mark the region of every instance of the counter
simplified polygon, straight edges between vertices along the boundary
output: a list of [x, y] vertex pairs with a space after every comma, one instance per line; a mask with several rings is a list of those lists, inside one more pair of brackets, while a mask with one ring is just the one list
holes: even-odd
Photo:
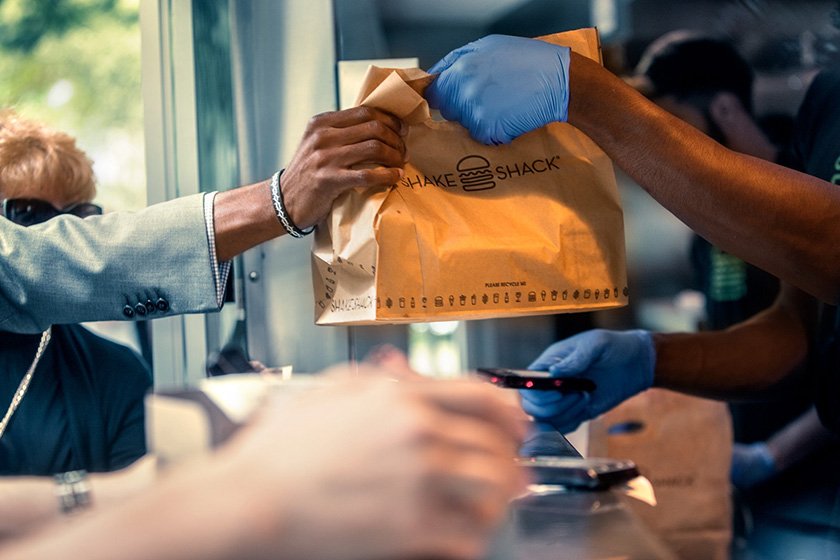
[[[586, 490], [568, 490], [560, 487], [549, 490], [536, 492], [513, 502], [510, 519], [488, 560], [676, 560], [676, 556], [637, 518], [628, 504], [629, 498], [616, 489], [592, 491]], [[522, 454], [527, 456], [551, 454], [561, 456], [573, 456], [578, 454], [559, 433], [549, 432], [532, 436], [525, 444]]]
[[[529, 496], [514, 502], [509, 525], [500, 548], [506, 549], [503, 555], [509, 559], [524, 560], [676, 560], [675, 556], [634, 515], [625, 502], [629, 498], [608, 490], [593, 492], [586, 491], [564, 492]], [[498, 551], [492, 558], [502, 560]]]

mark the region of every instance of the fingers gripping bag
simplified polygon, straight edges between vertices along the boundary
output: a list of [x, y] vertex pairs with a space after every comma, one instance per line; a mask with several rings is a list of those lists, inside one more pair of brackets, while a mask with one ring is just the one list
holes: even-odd
[[[421, 92], [435, 78], [419, 69], [401, 70], [371, 67], [368, 71], [356, 104], [382, 109], [403, 119], [409, 126], [406, 142], [408, 158], [403, 179], [388, 188], [351, 190], [339, 196], [325, 222], [317, 228], [312, 256], [316, 324], [341, 325], [475, 319], [596, 310], [627, 305], [623, 215], [611, 160], [586, 135], [567, 123], [554, 123], [521, 136], [506, 146], [486, 146], [471, 139], [466, 129], [457, 123], [433, 120]], [[542, 37], [600, 62], [599, 41], [594, 28]]]

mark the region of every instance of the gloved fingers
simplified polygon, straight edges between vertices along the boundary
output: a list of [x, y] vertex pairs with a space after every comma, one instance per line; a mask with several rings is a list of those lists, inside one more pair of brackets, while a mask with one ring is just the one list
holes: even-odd
[[738, 488], [744, 490], [751, 488], [773, 477], [777, 470], [776, 464], [765, 443], [758, 442], [751, 444], [734, 443], [730, 475], [731, 481]]
[[[439, 74], [435, 80], [426, 88], [424, 95], [429, 104], [430, 108], [439, 110], [442, 117], [449, 121], [460, 122], [461, 110], [453, 101], [453, 97], [457, 97], [457, 89], [459, 85], [457, 82], [458, 77], [450, 74]], [[454, 79], [456, 83], [451, 83]]]
[[457, 72], [453, 74], [446, 71], [464, 55], [474, 50], [471, 43], [452, 51], [430, 68], [427, 73], [437, 75], [434, 81], [426, 88], [424, 95], [430, 107], [439, 110], [444, 118], [448, 120], [458, 120], [458, 116], [455, 112], [452, 102], [453, 97], [457, 97], [457, 90], [459, 86]]
[[544, 406], [548, 406], [556, 404], [567, 398], [563, 393], [552, 391], [544, 391], [523, 389], [519, 391], [521, 398], [532, 403]]
[[477, 141], [482, 144], [487, 145], [500, 145], [504, 143], [504, 142], [495, 139], [495, 135], [491, 134], [487, 130], [477, 126], [474, 126], [469, 128], [470, 135]]
[[591, 394], [587, 392], [577, 393], [580, 397], [565, 411], [564, 416], [570, 419], [574, 419], [577, 424], [590, 418], [587, 413], [591, 400]]
[[504, 130], [502, 123], [498, 121], [494, 122], [492, 127], [485, 124], [476, 118], [470, 121], [469, 131], [471, 136], [476, 140], [485, 145], [500, 145], [510, 143], [514, 138]]
[[462, 46], [451, 51], [431, 67], [427, 72], [430, 74], [439, 74], [449, 69], [462, 55], [475, 51], [474, 42]]
[[[444, 107], [442, 105], [445, 98], [444, 98], [442, 90], [446, 87], [447, 77], [439, 75], [438, 74], [432, 83], [428, 85], [424, 92], [424, 95], [431, 109], [439, 109], [443, 112]], [[446, 119], [446, 114], [442, 116]], [[448, 103], [446, 108], [448, 109]]]
[[523, 398], [522, 403], [523, 410], [528, 414], [539, 420], [551, 419], [564, 417], [572, 412], [576, 412], [582, 407], [586, 407], [588, 403], [589, 399], [588, 393], [573, 393], [569, 394], [563, 394], [561, 399], [548, 403]]
[[547, 371], [554, 377], [580, 377], [591, 370], [600, 357], [603, 346], [599, 341], [600, 334], [596, 331], [589, 331], [558, 342], [549, 347], [542, 355], [529, 365], [529, 369]]
[[445, 56], [427, 71], [431, 74], [444, 72], [460, 59], [463, 55], [478, 51], [487, 56], [491, 56], [498, 53], [501, 50], [508, 49], [512, 42], [522, 41], [524, 38], [496, 34], [492, 34], [473, 41], [453, 50]]
[[585, 393], [583, 398], [579, 400], [577, 404], [560, 415], [556, 415], [548, 421], [559, 432], [565, 434], [575, 431], [583, 422], [590, 419], [592, 415], [588, 413], [589, 407], [589, 394]]
[[571, 51], [568, 49], [558, 49], [557, 55], [560, 60], [559, 69], [564, 74], [560, 80], [564, 87], [551, 91], [554, 95], [559, 97], [553, 106], [561, 109], [557, 117], [558, 121], [565, 122], [568, 120], [568, 110], [570, 93], [569, 92], [569, 75]]
[[557, 355], [563, 355], [562, 360], [556, 360], [548, 369], [553, 376], [578, 376], [590, 369], [599, 362], [606, 348], [610, 348], [610, 341], [603, 331], [594, 330], [585, 332], [563, 341], [562, 347], [558, 349]]
[[548, 371], [550, 366], [558, 362], [566, 359], [574, 350], [573, 346], [562, 344], [566, 341], [561, 341], [560, 343], [556, 343], [550, 347], [528, 366], [528, 369], [540, 371]]
[[[569, 399], [572, 395], [566, 395], [570, 402], [565, 403], [563, 408], [548, 409], [548, 407], [539, 410], [535, 407], [533, 408], [534, 412], [529, 411], [530, 406], [526, 406], [525, 402], [523, 402], [523, 409], [534, 417], [539, 424], [548, 424], [557, 431], [564, 434], [569, 433], [577, 429], [581, 423], [591, 418], [589, 411], [589, 404], [590, 398], [588, 393], [578, 394], [579, 398]], [[540, 415], [539, 412], [551, 412], [551, 414]]]
[[572, 352], [564, 358], [549, 365], [547, 371], [554, 377], [581, 377], [584, 373], [590, 369], [594, 361], [589, 354], [585, 354], [581, 352]]

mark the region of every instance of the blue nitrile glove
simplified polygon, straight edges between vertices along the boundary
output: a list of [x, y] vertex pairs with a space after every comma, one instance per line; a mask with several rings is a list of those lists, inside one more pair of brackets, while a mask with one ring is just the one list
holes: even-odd
[[553, 391], [521, 390], [523, 410], [540, 422], [547, 422], [563, 433], [572, 432], [582, 422], [602, 414], [628, 398], [652, 386], [654, 377], [655, 351], [651, 333], [643, 330], [615, 331], [596, 329], [581, 333], [551, 345], [528, 368], [535, 370], [547, 370], [555, 377], [587, 377], [596, 383], [596, 389], [591, 392], [562, 393]]
[[733, 444], [730, 479], [734, 486], [742, 490], [751, 488], [769, 479], [777, 473], [777, 469], [775, 461], [767, 446], [763, 441], [751, 444], [745, 444], [737, 443]]
[[476, 140], [486, 144], [508, 143], [520, 135], [555, 121], [566, 122], [568, 113], [569, 95], [568, 87], [570, 56], [569, 48], [550, 44], [543, 41], [503, 35], [490, 35], [452, 51], [430, 69], [428, 73], [439, 74], [425, 93], [431, 107], [439, 109], [444, 118], [460, 122]]

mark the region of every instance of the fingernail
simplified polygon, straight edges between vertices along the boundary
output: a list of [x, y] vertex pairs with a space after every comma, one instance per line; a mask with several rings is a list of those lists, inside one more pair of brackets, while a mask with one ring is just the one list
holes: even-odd
[[398, 169], [399, 173], [399, 178], [402, 179], [405, 177], [405, 173], [404, 169], [400, 168]]
[[407, 124], [403, 121], [400, 121], [400, 133], [402, 136], [406, 136], [408, 134], [409, 128]]

